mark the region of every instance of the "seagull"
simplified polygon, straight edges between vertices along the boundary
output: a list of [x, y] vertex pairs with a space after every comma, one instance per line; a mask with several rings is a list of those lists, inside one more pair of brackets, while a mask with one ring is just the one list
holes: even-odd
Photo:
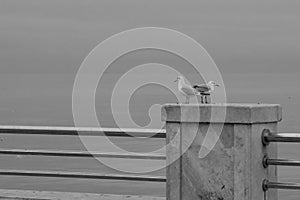
[[199, 94], [200, 92], [201, 98], [201, 103], [204, 103], [203, 95], [205, 98], [205, 103], [208, 103], [207, 96], [209, 96], [214, 90], [216, 85], [218, 87], [220, 86], [213, 81], [211, 81], [206, 84], [196, 85], [193, 86], [193, 87]]
[[182, 95], [183, 94], [186, 98], [185, 104], [189, 104], [189, 100], [191, 96], [200, 95], [200, 94], [197, 90], [187, 83], [186, 84], [185, 80], [183, 76], [178, 76], [176, 80], [173, 82], [178, 82], [178, 89]]

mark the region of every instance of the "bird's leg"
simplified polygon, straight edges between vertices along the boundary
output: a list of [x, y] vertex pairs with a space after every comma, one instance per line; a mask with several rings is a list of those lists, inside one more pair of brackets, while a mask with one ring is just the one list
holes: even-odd
[[203, 105], [203, 96], [201, 94], [201, 102]]
[[208, 99], [206, 95], [205, 98], [205, 103], [208, 104]]

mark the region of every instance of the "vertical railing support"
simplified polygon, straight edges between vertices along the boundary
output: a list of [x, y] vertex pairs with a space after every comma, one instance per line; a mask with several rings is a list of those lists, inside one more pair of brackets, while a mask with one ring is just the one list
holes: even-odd
[[[268, 199], [277, 200], [277, 191], [275, 190], [265, 192], [262, 187], [262, 184], [265, 179], [272, 181], [277, 181], [277, 170], [276, 166], [269, 166], [265, 168], [262, 163], [263, 159], [266, 155], [273, 158], [277, 158], [277, 147], [275, 143], [264, 146], [261, 140], [261, 135], [264, 129], [268, 129], [272, 132], [277, 132], [277, 124], [281, 119], [281, 107], [277, 105], [253, 104], [213, 104], [189, 105], [171, 104], [163, 106], [162, 113], [162, 119], [166, 121], [167, 141], [167, 200], [202, 200], [206, 199], [215, 200], [266, 200]], [[211, 140], [204, 141], [205, 136], [214, 134], [221, 129], [219, 138], [211, 151], [207, 147], [215, 142]], [[210, 151], [205, 157], [199, 156], [200, 149]], [[226, 110], [226, 117], [222, 120], [217, 114]], [[212, 114], [217, 117], [211, 118]]]

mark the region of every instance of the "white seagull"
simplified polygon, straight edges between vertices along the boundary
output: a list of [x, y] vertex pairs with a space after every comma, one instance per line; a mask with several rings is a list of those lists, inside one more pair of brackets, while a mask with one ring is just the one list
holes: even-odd
[[173, 82], [178, 82], [178, 89], [181, 93], [182, 94], [186, 97], [186, 101], [185, 103], [189, 104], [189, 100], [191, 96], [200, 95], [200, 94], [197, 90], [187, 83], [185, 81], [183, 76], [178, 76], [176, 80]]
[[[213, 81], [211, 81], [206, 84], [196, 85], [193, 86], [193, 87], [199, 94], [200, 92], [201, 98], [201, 103], [206, 103], [208, 103], [207, 96], [209, 96], [214, 90], [216, 85], [218, 87], [220, 86]], [[203, 97], [204, 95], [205, 99], [205, 102], [204, 102]]]

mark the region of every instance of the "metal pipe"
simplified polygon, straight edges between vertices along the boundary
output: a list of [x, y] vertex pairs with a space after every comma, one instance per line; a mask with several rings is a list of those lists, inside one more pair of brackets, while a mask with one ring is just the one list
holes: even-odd
[[287, 183], [275, 182], [271, 182], [267, 180], [264, 180], [262, 186], [264, 191], [267, 191], [269, 189], [278, 189], [295, 190], [300, 190], [300, 183]]
[[296, 143], [300, 143], [300, 133], [273, 133], [268, 130], [269, 129], [264, 129], [262, 135], [262, 142], [264, 145], [268, 145], [271, 142], [287, 142]]
[[47, 156], [68, 157], [96, 157], [113, 158], [117, 158], [138, 159], [142, 159], [161, 160], [165, 160], [167, 156], [157, 154], [137, 153], [126, 154], [111, 152], [103, 152], [105, 153], [90, 151], [92, 152], [82, 151], [69, 151], [65, 150], [61, 151], [55, 150], [36, 150], [16, 149], [1, 149], [0, 147], [0, 154], [13, 155], [26, 155], [43, 156]]
[[166, 130], [154, 129], [133, 129], [127, 128], [123, 129], [117, 128], [106, 128], [84, 127], [58, 127], [38, 126], [0, 126], [0, 134], [23, 134], [46, 135], [66, 135], [73, 136], [71, 135], [94, 136], [99, 136], [122, 137], [140, 137], [161, 138], [166, 138]]
[[44, 177], [65, 178], [75, 178], [96, 179], [105, 179], [114, 180], [135, 181], [141, 181], [160, 182], [166, 182], [166, 177], [162, 176], [139, 175], [131, 174], [116, 174], [92, 173], [76, 172], [58, 171], [54, 171], [24, 170], [12, 170], [0, 169], [0, 175], [19, 176], [23, 176]]
[[283, 166], [300, 166], [300, 161], [295, 160], [281, 159], [270, 159], [266, 157], [264, 157], [263, 162], [263, 166], [266, 167], [270, 165]]

